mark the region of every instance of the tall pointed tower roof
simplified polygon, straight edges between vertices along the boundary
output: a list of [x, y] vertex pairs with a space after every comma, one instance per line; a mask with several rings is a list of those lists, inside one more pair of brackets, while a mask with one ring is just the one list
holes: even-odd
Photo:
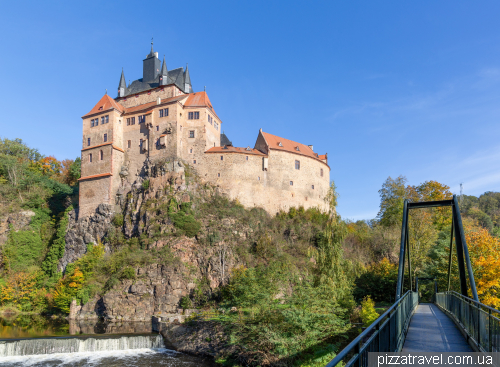
[[122, 67], [122, 71], [120, 80], [118, 89], [122, 88], [126, 88], [126, 82], [125, 80], [123, 68]]
[[191, 85], [191, 82], [188, 68], [188, 64], [186, 64], [186, 69], [184, 73], [184, 79], [185, 83]]
[[153, 48], [153, 39], [152, 37], [151, 46], [151, 50], [149, 56], [148, 54], [148, 58], [150, 57], [154, 57], [155, 55]]
[[161, 75], [168, 75], [167, 67], [165, 59], [165, 57], [164, 55], [163, 62], [161, 71]]

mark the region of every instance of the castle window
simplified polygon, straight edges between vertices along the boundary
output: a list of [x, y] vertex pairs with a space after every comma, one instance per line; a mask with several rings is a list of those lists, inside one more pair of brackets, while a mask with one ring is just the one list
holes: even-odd
[[102, 116], [101, 119], [101, 125], [105, 123], [105, 116]]
[[290, 181], [290, 186], [293, 186], [293, 181]]
[[138, 117], [138, 121], [139, 125], [141, 123], [145, 123], [146, 119], [146, 115], [143, 115]]
[[131, 125], [135, 125], [135, 117], [132, 117], [131, 120]]
[[193, 112], [188, 112], [188, 119], [190, 120], [197, 119], [195, 120], [199, 119], [199, 112], [197, 111]]
[[246, 156], [246, 160], [248, 161], [248, 156]]
[[87, 140], [87, 145], [90, 146], [91, 140], [89, 137]]
[[159, 112], [159, 117], [163, 117], [163, 113], [164, 113], [163, 109], [160, 109]]
[[258, 176], [258, 180], [260, 181], [260, 176]]
[[191, 147], [190, 152], [191, 153], [193, 153], [193, 149]]
[[105, 132], [103, 140], [105, 142], [107, 142], [107, 135]]
[[103, 152], [104, 151], [100, 150], [100, 160], [103, 160]]
[[105, 123], [108, 123], [109, 121], [109, 115], [104, 116], [105, 118]]
[[208, 120], [211, 125], [213, 123], [213, 119], [211, 115], [208, 115]]
[[130, 118], [127, 118], [127, 126], [131, 125], [130, 124]]
[[218, 177], [220, 177], [220, 173], [218, 173]]
[[160, 109], [159, 112], [159, 117], [167, 117], [169, 114], [169, 109], [167, 108], [163, 109]]
[[196, 164], [196, 160], [193, 160], [193, 163]]
[[320, 172], [320, 176], [323, 177], [323, 170], [321, 167]]
[[223, 159], [223, 156], [220, 157], [222, 162]]
[[156, 126], [156, 131], [159, 131], [159, 125]]
[[308, 197], [305, 197], [305, 201], [309, 200], [308, 199]]
[[131, 148], [131, 140], [128, 140], [128, 144], [127, 142], [128, 145], [128, 148]]
[[214, 126], [217, 131], [218, 129], [218, 123], [216, 122], [214, 122]]
[[312, 189], [314, 189], [314, 185], [312, 185]]
[[190, 130], [189, 133], [189, 138], [194, 138], [195, 136], [195, 131], [194, 130]]
[[143, 144], [143, 139], [140, 139], [140, 147], [142, 150]]
[[92, 163], [92, 153], [90, 153], [89, 156], [89, 162]]
[[296, 160], [295, 161], [295, 169], [299, 170], [300, 168], [300, 161]]

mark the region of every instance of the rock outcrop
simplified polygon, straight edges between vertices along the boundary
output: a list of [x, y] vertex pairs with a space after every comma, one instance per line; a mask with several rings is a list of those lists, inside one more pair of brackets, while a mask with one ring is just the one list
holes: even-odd
[[15, 213], [11, 213], [7, 215], [0, 218], [0, 246], [4, 244], [7, 241], [9, 232], [12, 230], [17, 231], [27, 229], [36, 213], [30, 210], [26, 210]]
[[72, 210], [69, 214], [69, 220], [68, 227], [65, 238], [66, 245], [64, 255], [60, 260], [58, 266], [58, 271], [64, 271], [68, 264], [75, 261], [85, 254], [87, 250], [87, 244], [92, 243], [97, 243], [103, 241], [109, 230], [114, 213], [113, 206], [105, 204], [100, 204], [95, 214], [89, 217], [78, 219], [78, 210]]

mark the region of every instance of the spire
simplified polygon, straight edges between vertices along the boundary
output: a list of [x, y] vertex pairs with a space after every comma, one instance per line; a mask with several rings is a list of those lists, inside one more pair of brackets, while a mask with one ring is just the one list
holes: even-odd
[[186, 69], [184, 73], [184, 77], [185, 83], [191, 85], [191, 82], [188, 68], [188, 64], [186, 64]]
[[125, 80], [123, 68], [122, 67], [122, 71], [120, 80], [118, 90], [118, 97], [124, 97], [125, 95], [125, 91], [127, 87], [126, 86], [126, 82]]
[[123, 68], [122, 69], [121, 77], [120, 80], [118, 89], [119, 88], [126, 88], [126, 82], [125, 80]]
[[186, 69], [184, 73], [184, 81], [185, 85], [184, 90], [185, 93], [191, 93], [192, 91], [192, 89], [190, 77], [188, 68], [188, 64], [186, 64]]
[[151, 43], [151, 50], [149, 55], [147, 56], [150, 57], [156, 55], [154, 54], [153, 45], [153, 38], [152, 36]]
[[166, 63], [165, 58], [165, 56], [164, 55], [163, 62], [160, 74], [160, 85], [168, 85], [168, 72]]

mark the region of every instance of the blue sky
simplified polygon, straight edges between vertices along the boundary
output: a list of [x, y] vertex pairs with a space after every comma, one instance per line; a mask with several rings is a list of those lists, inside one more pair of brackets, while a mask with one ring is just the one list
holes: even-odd
[[338, 211], [348, 219], [371, 219], [377, 214], [379, 203], [378, 191], [387, 176], [405, 175], [412, 185], [433, 179], [448, 185], [458, 193], [460, 181], [464, 183], [464, 193], [478, 195], [486, 191], [500, 191], [500, 124], [500, 3], [492, 1], [316, 1], [139, 2], [135, 1], [99, 2], [34, 2], [17, 1], [0, 3], [0, 84], [0, 137], [19, 137], [46, 155], [54, 155], [59, 159], [79, 157], [81, 141], [81, 116], [89, 111], [107, 90], [115, 97], [122, 66], [128, 81], [142, 77], [142, 60], [149, 51], [151, 36], [161, 57], [165, 55], [169, 69], [189, 65], [194, 91], [206, 89], [228, 136], [236, 146], [253, 146], [259, 129], [313, 146], [317, 153], [328, 152], [331, 174], [340, 195]]

